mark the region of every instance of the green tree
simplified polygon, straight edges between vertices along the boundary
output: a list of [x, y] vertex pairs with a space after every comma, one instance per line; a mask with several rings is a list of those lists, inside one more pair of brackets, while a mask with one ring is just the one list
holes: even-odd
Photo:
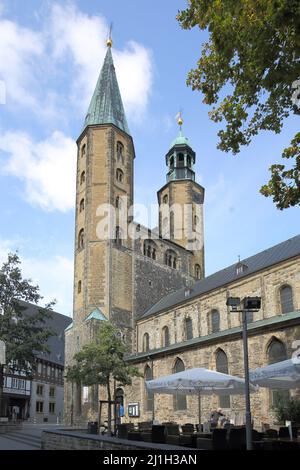
[[[122, 386], [131, 385], [133, 376], [137, 377], [141, 376], [137, 368], [129, 365], [125, 362], [124, 356], [128, 349], [118, 335], [117, 329], [108, 321], [103, 321], [99, 329], [99, 333], [96, 342], [86, 345], [74, 356], [75, 364], [68, 368], [66, 376], [67, 380], [82, 384], [86, 386], [99, 385], [106, 387], [107, 398], [110, 402], [112, 399], [112, 394], [111, 387], [114, 379]], [[108, 433], [111, 433], [112, 425], [111, 407], [109, 405], [108, 410]]]
[[[209, 40], [203, 44], [202, 52], [197, 64], [197, 68], [189, 72], [187, 83], [194, 90], [199, 90], [204, 96], [203, 102], [214, 107], [209, 114], [212, 120], [216, 122], [226, 121], [226, 127], [218, 132], [219, 139], [218, 148], [227, 152], [238, 153], [243, 145], [248, 145], [253, 137], [264, 129], [280, 133], [285, 118], [292, 114], [300, 115], [300, 4], [298, 0], [189, 0], [187, 9], [178, 12], [177, 18], [183, 29], [190, 29], [196, 26], [209, 32]], [[300, 204], [300, 133], [297, 133], [290, 146], [283, 151], [283, 158], [290, 160], [284, 164], [275, 164], [270, 167], [271, 177], [268, 183], [261, 188], [261, 193], [267, 197], [271, 197], [279, 210]]]
[[[17, 253], [10, 253], [0, 269], [0, 305], [1, 309], [0, 322], [0, 339], [6, 344], [6, 363], [11, 371], [21, 371], [29, 375], [35, 370], [36, 364], [36, 354], [48, 350], [46, 343], [48, 339], [53, 333], [50, 329], [45, 328], [45, 322], [51, 315], [51, 309], [55, 302], [52, 302], [43, 308], [39, 308], [34, 314], [26, 314], [26, 305], [24, 302], [38, 303], [44, 298], [40, 295], [38, 286], [32, 284], [31, 279], [23, 279], [22, 272], [20, 267], [21, 263], [20, 259]], [[4, 367], [0, 364], [0, 415], [2, 411], [1, 405], [3, 404], [3, 377]]]
[[277, 419], [279, 423], [285, 423], [285, 421], [291, 421], [293, 424], [300, 425], [300, 398], [290, 398], [289, 400], [285, 400], [279, 399], [273, 408], [275, 412]]

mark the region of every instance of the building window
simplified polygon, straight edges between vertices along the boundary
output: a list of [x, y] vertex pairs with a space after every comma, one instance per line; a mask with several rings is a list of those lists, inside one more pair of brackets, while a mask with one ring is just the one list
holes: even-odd
[[124, 148], [123, 144], [119, 141], [117, 143], [117, 158], [118, 160], [122, 160], [123, 162], [124, 158]]
[[[226, 353], [222, 350], [221, 349], [217, 351], [216, 356], [216, 370], [221, 373], [228, 374], [229, 372], [228, 365], [228, 361]], [[222, 408], [230, 408], [230, 395], [224, 395], [219, 397], [219, 406]]]
[[124, 174], [122, 170], [118, 168], [116, 171], [116, 180], [121, 183], [122, 183], [124, 178]]
[[86, 153], [86, 145], [85, 143], [82, 147], [81, 152], [81, 157], [85, 157]]
[[281, 313], [283, 314], [287, 313], [292, 312], [294, 311], [293, 298], [293, 292], [291, 286], [287, 285], [280, 287], [280, 295]]
[[143, 250], [144, 256], [146, 256], [151, 259], [156, 260], [156, 243], [151, 240], [145, 240], [144, 243]]
[[85, 172], [84, 170], [81, 174], [80, 179], [80, 183], [81, 185], [85, 183]]
[[122, 246], [123, 237], [123, 233], [121, 228], [118, 226], [116, 227], [115, 238], [115, 242], [117, 246]]
[[168, 195], [164, 195], [163, 199], [163, 203], [166, 204], [168, 204]]
[[[145, 399], [146, 411], [153, 411], [154, 399], [153, 395], [154, 395], [152, 391], [149, 391], [145, 384]], [[147, 365], [145, 369], [144, 378], [145, 378], [145, 382], [153, 379], [153, 376], [152, 369]]]
[[143, 337], [143, 352], [145, 352], [149, 351], [150, 348], [149, 343], [149, 334], [147, 333], [145, 333]]
[[47, 376], [47, 366], [44, 362], [42, 365], [42, 375]]
[[184, 155], [181, 153], [179, 153], [178, 156], [178, 168], [183, 168], [184, 166]]
[[178, 262], [176, 253], [172, 250], [167, 250], [165, 254], [165, 264], [168, 266], [174, 268], [172, 269], [177, 269], [178, 265]]
[[44, 386], [39, 384], [38, 386], [37, 384], [36, 390], [36, 394], [39, 396], [43, 396], [44, 388]]
[[55, 397], [55, 387], [50, 387], [49, 390], [49, 397]]
[[78, 235], [78, 248], [79, 250], [84, 248], [84, 229], [81, 229]]
[[195, 264], [194, 270], [195, 274], [195, 278], [198, 280], [201, 279], [201, 268], [199, 264]]
[[82, 290], [82, 282], [80, 279], [78, 282], [78, 294], [80, 294]]
[[84, 404], [89, 402], [89, 388], [88, 386], [84, 386], [82, 390], [82, 403]]
[[43, 413], [43, 409], [44, 405], [43, 402], [39, 401], [37, 401], [36, 404], [36, 412], [39, 413]]
[[[186, 410], [187, 408], [187, 404], [186, 395], [176, 394], [174, 397], [174, 410], [177, 411], [182, 410]], [[181, 372], [185, 370], [185, 367], [183, 362], [181, 359], [177, 358], [174, 366], [173, 373], [176, 373]]]
[[169, 328], [166, 326], [164, 326], [162, 330], [162, 346], [165, 347], [169, 346], [170, 344]]
[[49, 404], [49, 412], [50, 414], [54, 414], [55, 412], [55, 403], [51, 402]]
[[121, 209], [122, 207], [121, 199], [120, 196], [117, 196], [116, 199], [116, 208]]
[[189, 317], [185, 319], [185, 330], [186, 340], [189, 340], [193, 338], [193, 328], [192, 319]]
[[83, 199], [80, 201], [79, 210], [80, 213], [84, 211], [85, 205], [85, 200]]
[[220, 331], [220, 315], [218, 310], [214, 309], [211, 313], [211, 331], [212, 333], [216, 333], [216, 332]]
[[[268, 363], [271, 364], [283, 361], [287, 359], [287, 352], [285, 346], [282, 342], [275, 338], [270, 342], [268, 349]], [[275, 390], [270, 390], [270, 403], [271, 407], [276, 406], [280, 400], [282, 402], [286, 401], [290, 398], [290, 394], [289, 390], [277, 390], [273, 389]]]

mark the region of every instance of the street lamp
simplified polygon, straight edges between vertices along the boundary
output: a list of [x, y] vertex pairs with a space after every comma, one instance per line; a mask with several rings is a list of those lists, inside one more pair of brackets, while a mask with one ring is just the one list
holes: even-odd
[[[248, 353], [247, 323], [247, 314], [250, 312], [254, 312], [258, 311], [261, 307], [261, 297], [246, 297], [242, 300], [238, 297], [229, 297], [226, 302], [227, 306], [231, 307], [231, 312], [242, 312], [243, 336], [244, 367], [245, 373], [245, 391], [246, 413], [246, 446], [247, 450], [252, 450], [252, 428], [250, 396], [249, 368]], [[240, 307], [242, 303], [242, 308]]]

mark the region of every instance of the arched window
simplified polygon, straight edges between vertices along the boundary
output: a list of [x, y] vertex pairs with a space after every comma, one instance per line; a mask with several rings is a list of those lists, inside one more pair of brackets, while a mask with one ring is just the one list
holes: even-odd
[[164, 195], [163, 199], [163, 203], [166, 204], [168, 204], [168, 195]]
[[[229, 373], [228, 365], [228, 361], [226, 353], [223, 350], [219, 349], [216, 354], [216, 369], [217, 371], [222, 373], [227, 374]], [[224, 395], [219, 397], [219, 406], [222, 408], [230, 408], [230, 395]]]
[[189, 340], [193, 338], [193, 328], [192, 319], [189, 317], [188, 316], [185, 320], [185, 328], [186, 340]]
[[[145, 384], [145, 405], [146, 411], [153, 411], [154, 401], [154, 395], [152, 391], [149, 391]], [[153, 379], [153, 373], [151, 368], [147, 365], [145, 369], [145, 371], [144, 375], [145, 381], [148, 381]]]
[[121, 199], [120, 196], [117, 196], [116, 199], [116, 208], [121, 209], [122, 205]]
[[[271, 364], [283, 361], [287, 359], [287, 353], [285, 345], [280, 341], [275, 338], [270, 342], [268, 349], [268, 363]], [[275, 406], [280, 401], [285, 401], [289, 399], [290, 395], [289, 390], [270, 390], [270, 403], [271, 407]]]
[[172, 171], [174, 168], [174, 157], [173, 155], [170, 159], [170, 167]]
[[86, 153], [86, 144], [84, 144], [81, 149], [81, 157], [85, 157]]
[[78, 238], [78, 249], [83, 249], [84, 247], [84, 229], [82, 229], [79, 231]]
[[116, 403], [121, 405], [124, 406], [124, 390], [121, 388], [117, 388], [115, 392], [115, 401]]
[[220, 331], [220, 315], [218, 310], [214, 309], [213, 309], [211, 313], [211, 331], [212, 333], [216, 333], [216, 332]]
[[165, 347], [169, 346], [170, 345], [169, 328], [166, 326], [164, 326], [162, 330], [162, 346]]
[[291, 312], [293, 312], [294, 308], [293, 301], [293, 292], [291, 286], [287, 285], [285, 285], [280, 288], [280, 295], [281, 313], [283, 314]]
[[79, 212], [83, 212], [85, 207], [85, 200], [83, 199], [81, 199], [79, 207]]
[[80, 294], [82, 290], [82, 283], [80, 279], [78, 282], [78, 294]]
[[122, 183], [124, 178], [124, 174], [122, 170], [118, 168], [116, 171], [116, 180], [121, 183]]
[[179, 153], [178, 156], [178, 165], [176, 165], [180, 168], [184, 167], [184, 155], [181, 153]]
[[121, 246], [122, 244], [123, 238], [123, 234], [122, 230], [118, 225], [116, 228], [115, 237], [115, 241], [116, 245]]
[[81, 184], [85, 183], [85, 172], [84, 170], [81, 174], [80, 179], [80, 184], [83, 185]]
[[144, 256], [146, 256], [151, 259], [156, 260], [156, 247], [157, 249], [155, 242], [154, 242], [151, 240], [145, 240], [144, 243], [143, 250]]
[[[176, 394], [174, 397], [174, 410], [186, 410], [187, 406], [187, 404], [186, 395]], [[177, 358], [174, 367], [173, 373], [176, 373], [181, 372], [185, 370], [185, 367], [183, 361], [179, 358]]]
[[123, 162], [124, 156], [124, 148], [123, 144], [119, 141], [117, 143], [117, 158], [118, 160], [122, 160]]
[[195, 264], [194, 270], [195, 274], [195, 278], [199, 280], [200, 278], [201, 280], [201, 268], [199, 264]]
[[178, 265], [177, 254], [172, 250], [167, 250], [165, 254], [165, 264], [168, 266], [174, 268], [172, 269], [177, 269]]
[[146, 332], [143, 336], [143, 352], [148, 352], [150, 349], [149, 338], [149, 334], [147, 333]]

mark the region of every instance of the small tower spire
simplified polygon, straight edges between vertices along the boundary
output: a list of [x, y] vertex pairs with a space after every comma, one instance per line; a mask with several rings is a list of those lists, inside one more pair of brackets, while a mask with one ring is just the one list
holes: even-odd
[[113, 23], [111, 23], [110, 26], [108, 37], [107, 41], [106, 42], [107, 47], [111, 48], [113, 44], [112, 37], [112, 33]]
[[180, 128], [180, 133], [182, 130], [183, 119], [182, 116], [182, 111], [180, 110], [177, 114], [176, 116], [177, 122]]

